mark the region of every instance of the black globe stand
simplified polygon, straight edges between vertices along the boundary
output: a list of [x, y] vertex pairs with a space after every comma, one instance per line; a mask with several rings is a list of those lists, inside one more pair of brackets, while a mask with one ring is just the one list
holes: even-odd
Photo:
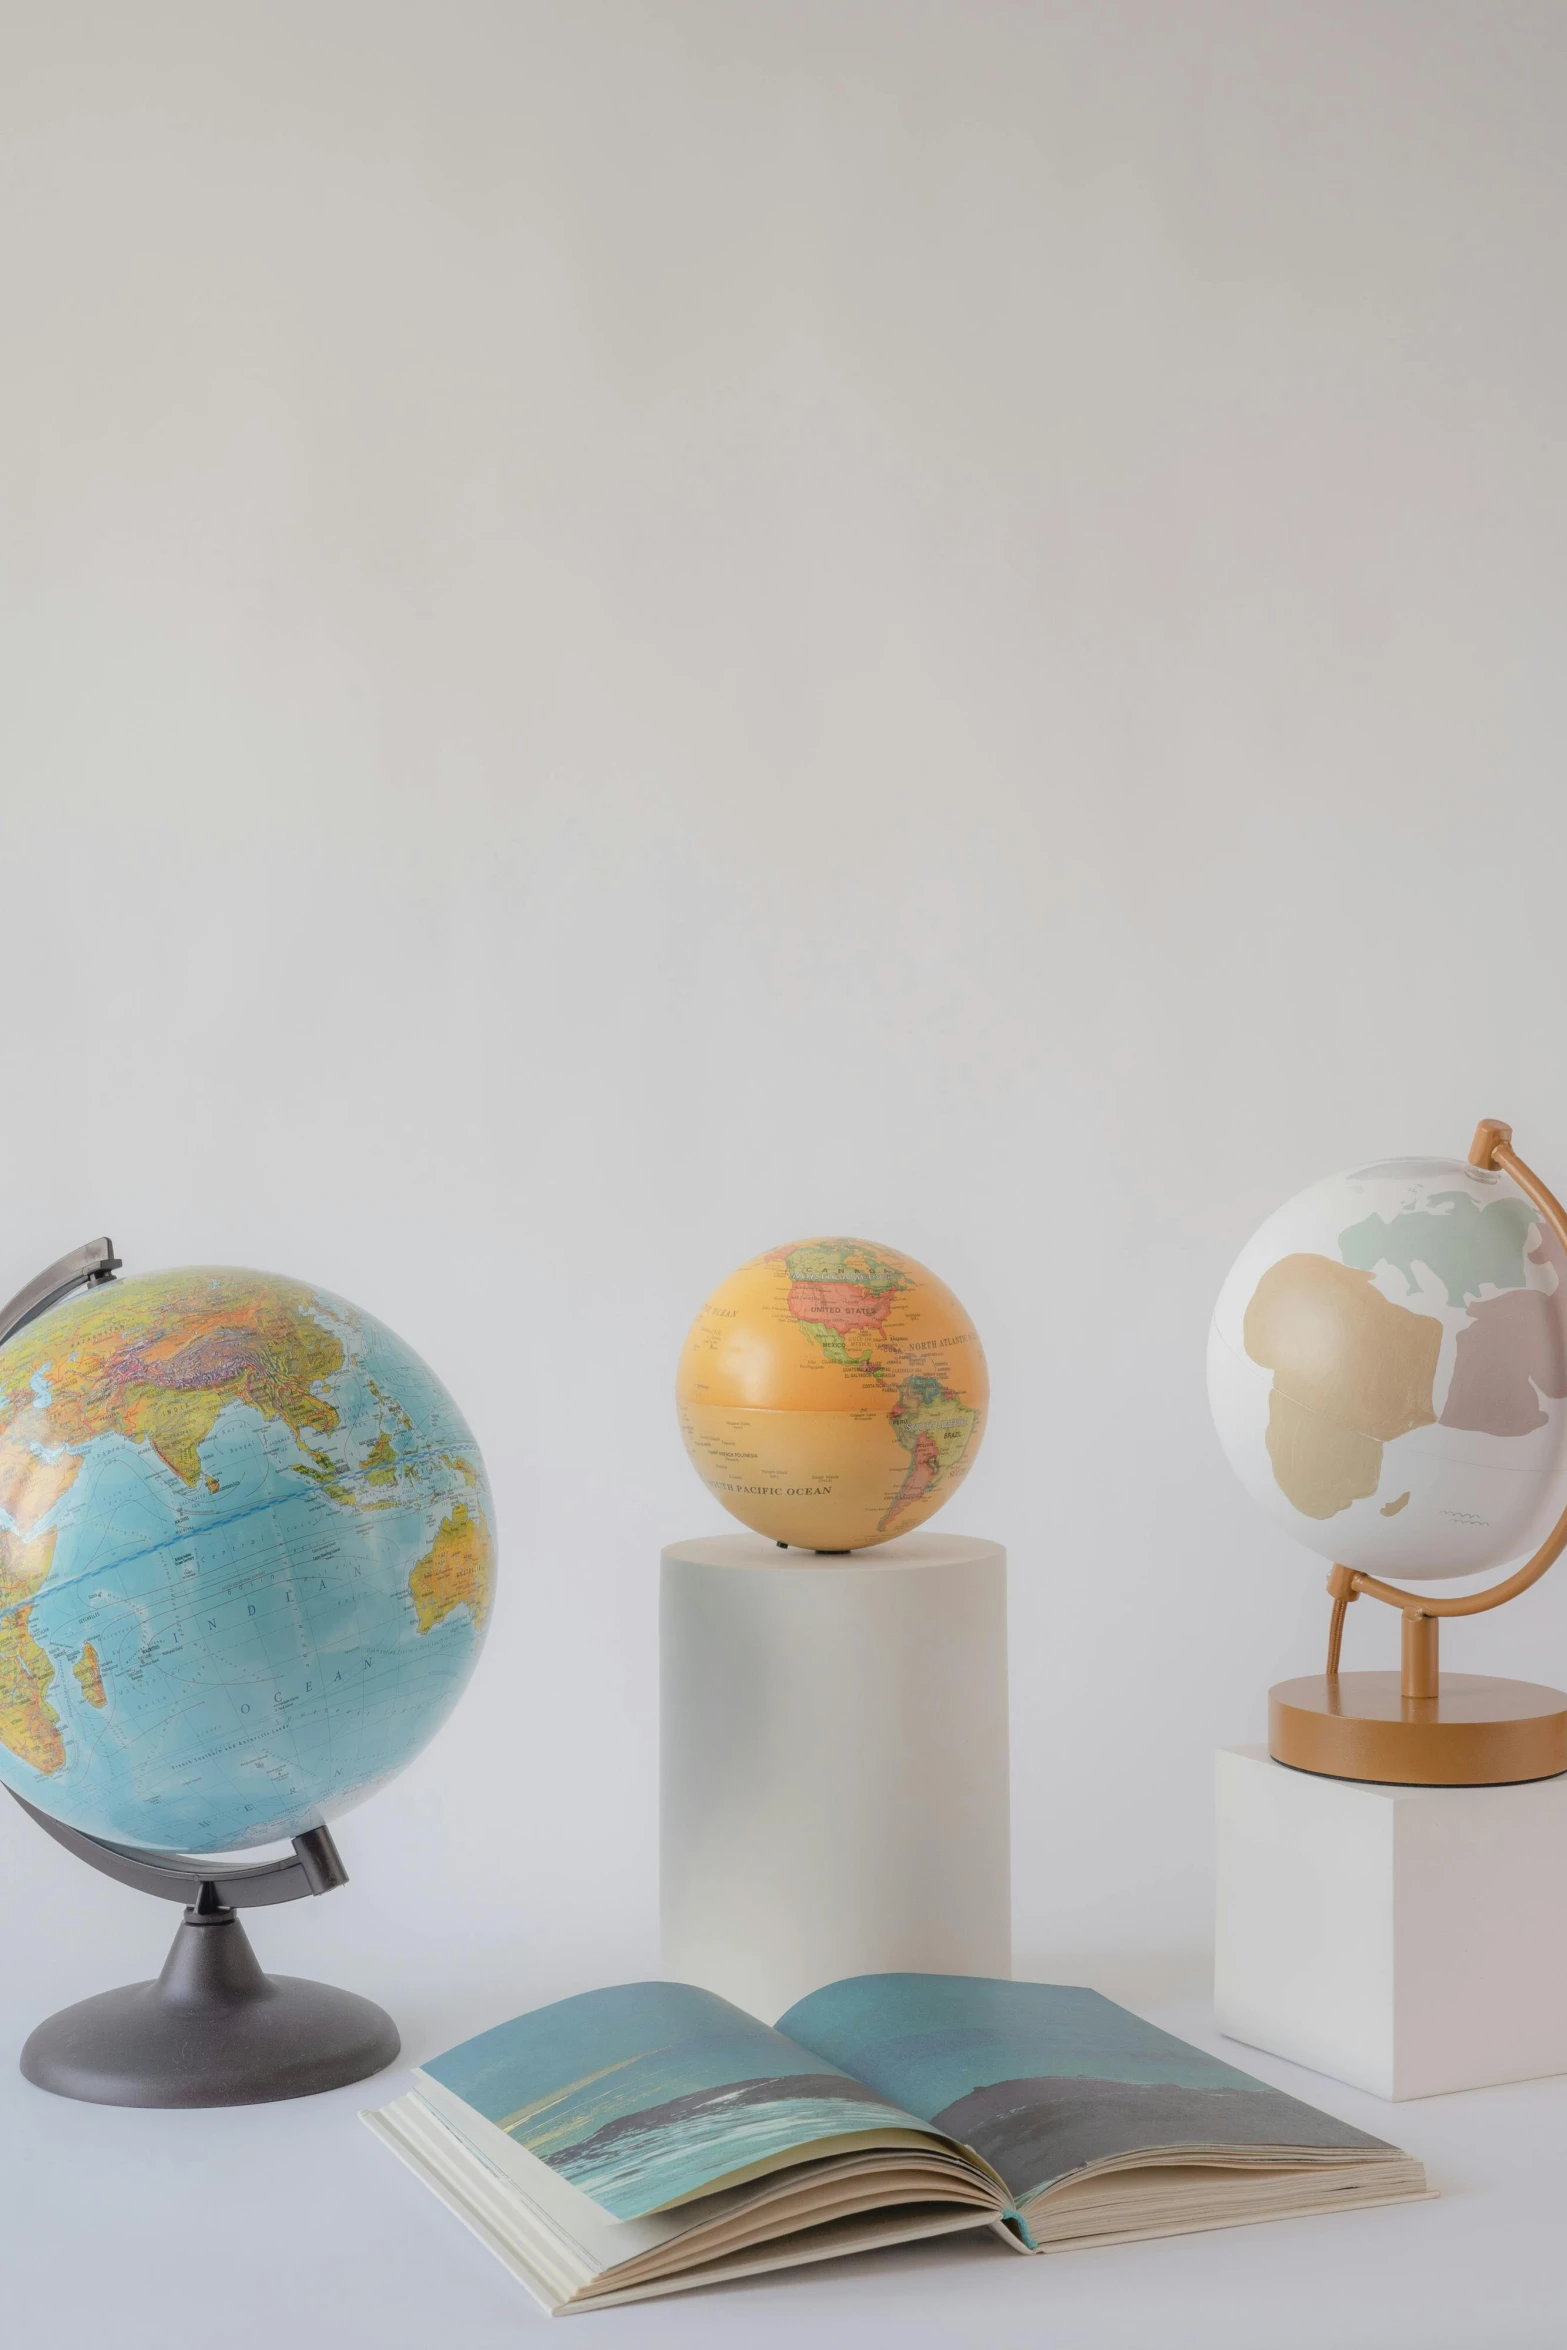
[[216, 2107], [291, 2099], [345, 2085], [381, 2071], [400, 2054], [398, 2029], [383, 2009], [355, 1993], [307, 1980], [263, 1973], [236, 1910], [329, 1892], [348, 1880], [334, 1841], [324, 1826], [296, 1837], [292, 1854], [273, 1862], [213, 1869], [197, 1859], [146, 1853], [93, 1837], [58, 1822], [17, 1796], [27, 1814], [65, 1848], [115, 1880], [185, 1905], [183, 1919], [158, 1979], [104, 1992], [57, 2013], [36, 2028], [22, 2050], [21, 2071], [35, 2086], [86, 2102], [149, 2108]]

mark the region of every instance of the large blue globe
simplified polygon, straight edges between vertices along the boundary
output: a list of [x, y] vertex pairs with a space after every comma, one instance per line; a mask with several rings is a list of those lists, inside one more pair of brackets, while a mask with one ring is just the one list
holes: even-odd
[[235, 1851], [324, 1824], [376, 1790], [423, 1747], [457, 1701], [482, 1646], [494, 1583], [493, 1509], [479, 1452], [450, 1395], [415, 1353], [372, 1317], [326, 1292], [269, 1274], [201, 1267], [108, 1283], [55, 1307], [0, 1348], [0, 1780], [53, 1817], [94, 1835], [161, 1851]]

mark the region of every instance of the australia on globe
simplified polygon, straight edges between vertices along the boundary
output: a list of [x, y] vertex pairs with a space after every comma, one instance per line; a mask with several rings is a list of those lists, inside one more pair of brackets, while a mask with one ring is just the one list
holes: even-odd
[[1208, 1343], [1209, 1395], [1221, 1442], [1244, 1485], [1272, 1516], [1313, 1549], [1360, 1572], [1417, 1580], [1483, 1572], [1536, 1546], [1560, 1509], [1567, 1431], [1567, 1262], [1547, 1223], [1507, 1174], [1444, 1158], [1387, 1161], [1317, 1183], [1278, 1211], [1242, 1250], [1219, 1295]]
[[944, 1504], [973, 1463], [983, 1435], [989, 1392], [984, 1354], [975, 1328], [954, 1294], [928, 1269], [895, 1250], [856, 1239], [819, 1237], [769, 1251], [743, 1265], [712, 1293], [691, 1325], [678, 1366], [677, 1407], [687, 1452], [711, 1494], [741, 1522], [778, 1542], [826, 1552], [872, 1546], [913, 1530]]
[[494, 1587], [493, 1507], [478, 1450], [449, 1394], [416, 1354], [373, 1317], [320, 1289], [252, 1271], [200, 1268], [108, 1282], [53, 1308], [0, 1347], [0, 1780], [53, 1817], [90, 1834], [159, 1851], [225, 1852], [303, 1833], [362, 1801], [422, 1749], [458, 1699], [483, 1643]]

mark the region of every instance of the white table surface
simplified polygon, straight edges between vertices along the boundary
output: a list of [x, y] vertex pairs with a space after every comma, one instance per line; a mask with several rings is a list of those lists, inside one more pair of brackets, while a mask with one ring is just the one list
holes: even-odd
[[[986, 2237], [914, 2246], [572, 2320], [617, 2345], [795, 2344], [807, 2329], [814, 2350], [850, 2343], [1061, 2344], [1076, 2350], [1356, 2350], [1360, 2344], [1510, 2350], [1567, 2343], [1567, 2077], [1394, 2106], [1219, 2040], [1211, 2025], [1201, 1958], [1018, 1967], [1095, 1984], [1166, 2026], [1420, 2154], [1443, 2193], [1440, 2201], [1032, 2260], [1012, 2257]], [[549, 2323], [494, 2259], [356, 2123], [356, 2111], [403, 2088], [407, 2070], [315, 2100], [223, 2112], [139, 2113], [77, 2105], [37, 2092], [14, 2071], [14, 2050], [45, 2009], [93, 1987], [94, 1952], [69, 1935], [51, 1967], [38, 1938], [9, 1975], [0, 2009], [0, 2341], [137, 2350], [195, 2335], [235, 2350], [361, 2343], [383, 2350], [487, 2350]], [[397, 2014], [411, 2062], [498, 2018], [517, 1952], [444, 1942], [435, 1919], [428, 1934], [399, 1934], [362, 1957], [353, 1979]], [[347, 1944], [310, 1930], [327, 1905], [253, 1916], [254, 1938], [270, 1962], [295, 1972], [329, 1940], [339, 1980]], [[605, 1978], [583, 1950], [549, 1964], [533, 1954], [513, 2006]], [[146, 1903], [148, 1953], [178, 1913]], [[650, 1972], [645, 1951], [613, 1952], [616, 1972]]]

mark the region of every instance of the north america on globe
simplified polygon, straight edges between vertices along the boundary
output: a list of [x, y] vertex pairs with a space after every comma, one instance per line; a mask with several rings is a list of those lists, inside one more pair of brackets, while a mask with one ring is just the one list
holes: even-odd
[[492, 1609], [495, 1561], [493, 1505], [475, 1441], [444, 1387], [416, 1354], [374, 1318], [325, 1291], [274, 1276], [227, 1268], [200, 1268], [110, 1282], [52, 1309], [0, 1349], [0, 1780], [43, 1810], [86, 1832], [156, 1850], [235, 1851], [322, 1824], [371, 1793], [421, 1749], [455, 1704], [476, 1659]]

